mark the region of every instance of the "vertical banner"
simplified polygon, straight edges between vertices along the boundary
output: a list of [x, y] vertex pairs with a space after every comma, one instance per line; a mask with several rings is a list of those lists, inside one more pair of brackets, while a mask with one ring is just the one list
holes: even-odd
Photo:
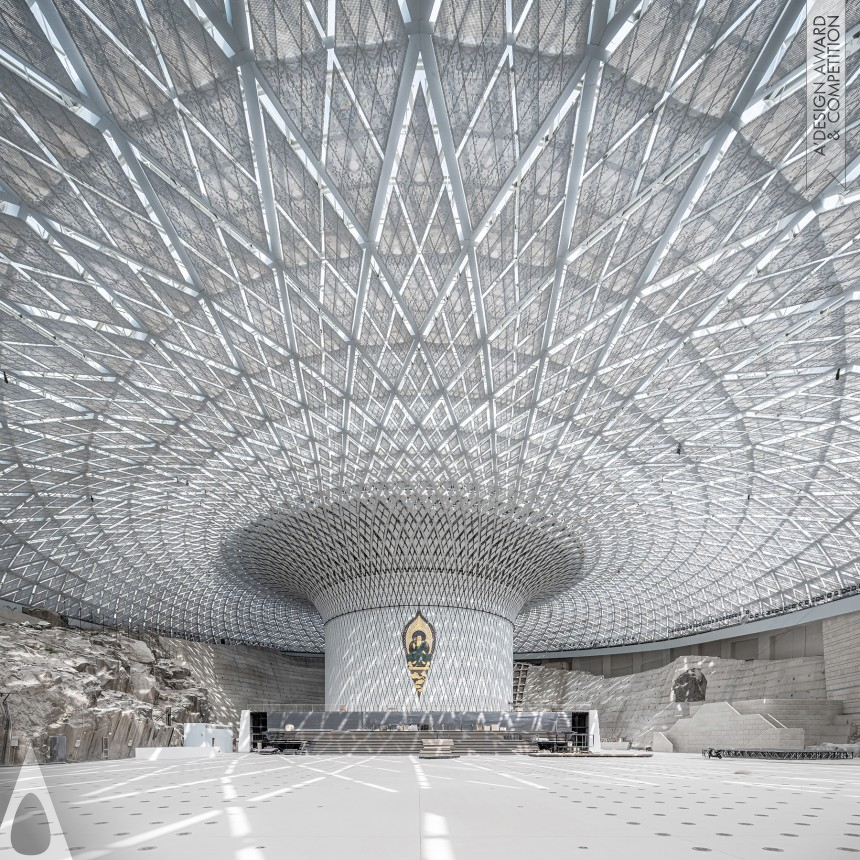
[[837, 179], [844, 184], [846, 167], [845, 124], [846, 41], [845, 0], [807, 0], [806, 39], [807, 58], [806, 102], [807, 126], [810, 132], [807, 154], [807, 183], [819, 176], [823, 170], [829, 180]]
[[402, 632], [402, 640], [407, 662], [407, 669], [418, 697], [420, 699], [429, 671], [436, 644], [436, 634], [434, 626], [418, 610], [413, 618], [408, 621]]

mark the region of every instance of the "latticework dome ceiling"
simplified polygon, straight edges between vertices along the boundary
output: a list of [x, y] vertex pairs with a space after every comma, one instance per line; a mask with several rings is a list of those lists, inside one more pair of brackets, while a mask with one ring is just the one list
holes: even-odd
[[321, 617], [310, 603], [231, 563], [224, 549], [239, 531], [281, 511], [310, 510], [335, 493], [382, 485], [436, 485], [550, 516], [576, 537], [582, 570], [568, 588], [528, 603], [516, 620], [515, 649], [540, 651], [658, 639], [850, 594], [860, 581], [860, 363], [858, 359], [860, 178], [860, 5], [848, 3], [845, 158], [812, 156], [806, 114], [806, 3], [792, 0], [573, 2], [478, 0], [239, 0], [222, 5], [206, 0], [0, 0], [0, 390], [0, 598], [48, 606], [80, 617], [304, 651], [323, 649]]

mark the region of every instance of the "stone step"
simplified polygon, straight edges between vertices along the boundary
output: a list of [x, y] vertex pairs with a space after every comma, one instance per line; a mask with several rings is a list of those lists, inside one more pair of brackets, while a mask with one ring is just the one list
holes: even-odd
[[420, 752], [424, 741], [451, 741], [454, 754], [527, 754], [534, 751], [534, 745], [527, 740], [508, 740], [503, 733], [487, 732], [406, 732], [298, 730], [290, 733], [290, 739], [308, 741], [310, 754], [321, 755], [364, 754], [416, 754]]
[[811, 746], [826, 742], [844, 744], [849, 741], [851, 734], [849, 727], [844, 727], [831, 729], [827, 726], [818, 731], [810, 730], [805, 731], [805, 740], [806, 746]]
[[[800, 714], [804, 713], [841, 715], [843, 710], [843, 703], [838, 700], [814, 699], [767, 699], [741, 700], [731, 700], [732, 706], [741, 713], [767, 713], [775, 715], [794, 713]], [[695, 709], [705, 703], [697, 703], [691, 706], [691, 710]]]

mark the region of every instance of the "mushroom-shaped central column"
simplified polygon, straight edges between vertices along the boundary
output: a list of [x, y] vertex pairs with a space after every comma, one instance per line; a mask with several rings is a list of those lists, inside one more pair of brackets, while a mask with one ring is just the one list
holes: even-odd
[[539, 513], [476, 494], [439, 487], [387, 486], [353, 491], [300, 510], [276, 512], [243, 531], [233, 548], [243, 569], [291, 597], [309, 599], [318, 609], [325, 625], [326, 704], [329, 709], [366, 710], [505, 710], [512, 699], [513, 621], [526, 601], [552, 595], [570, 586], [582, 567], [581, 547], [560, 523]]

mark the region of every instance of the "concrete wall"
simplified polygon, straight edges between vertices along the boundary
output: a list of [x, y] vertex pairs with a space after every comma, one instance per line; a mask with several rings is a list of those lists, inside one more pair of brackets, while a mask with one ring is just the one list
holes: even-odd
[[668, 666], [614, 678], [595, 676], [588, 673], [532, 666], [528, 671], [523, 698], [523, 709], [583, 710], [595, 707], [600, 712], [601, 732], [609, 740], [619, 739], [632, 740], [642, 737], [647, 744], [652, 731], [666, 731], [679, 719], [689, 715], [690, 705], [672, 702], [672, 687], [675, 677], [686, 668], [699, 668], [708, 680], [706, 701], [727, 701], [761, 699], [825, 699], [826, 693], [823, 657], [798, 658], [776, 661], [763, 660], [745, 661], [707, 656], [677, 658]]
[[237, 645], [221, 645], [164, 638], [160, 638], [160, 644], [176, 662], [187, 667], [197, 683], [208, 690], [210, 720], [231, 724], [238, 731], [239, 712], [250, 704], [322, 704], [324, 700], [324, 655], [292, 656], [271, 650]]
[[839, 616], [824, 620], [824, 657], [826, 669], [827, 695], [830, 699], [842, 700], [844, 704], [844, 713], [850, 715], [860, 715], [860, 612]]
[[618, 677], [664, 667], [675, 661], [678, 657], [711, 655], [725, 659], [746, 660], [778, 660], [807, 657], [820, 657], [824, 655], [823, 625], [836, 619], [827, 619], [753, 635], [718, 638], [703, 643], [675, 648], [597, 656], [572, 657], [558, 660], [550, 658], [534, 662], [547, 667], [574, 670], [607, 677]]

